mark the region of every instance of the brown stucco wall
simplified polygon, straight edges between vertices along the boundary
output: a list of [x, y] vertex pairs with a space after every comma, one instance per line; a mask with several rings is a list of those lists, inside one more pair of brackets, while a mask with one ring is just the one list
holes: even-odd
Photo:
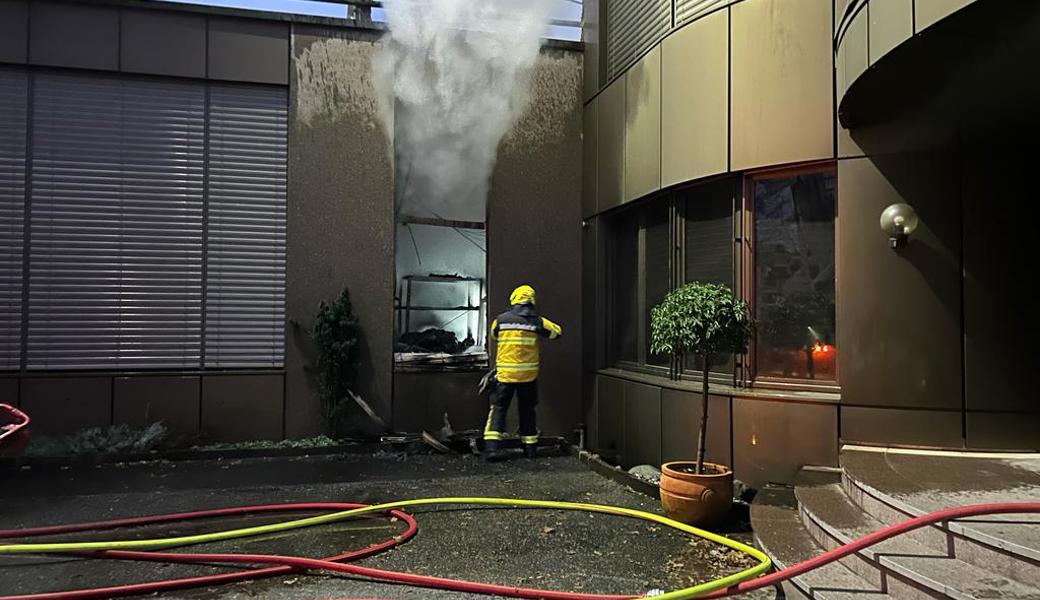
[[[347, 286], [364, 335], [357, 393], [388, 421], [392, 412], [392, 358], [394, 274], [393, 177], [390, 143], [378, 117], [376, 96], [371, 77], [371, 57], [378, 45], [376, 32], [296, 25], [293, 34], [290, 109], [287, 288], [286, 436], [295, 437], [316, 433], [322, 426], [313, 375], [307, 371], [315, 362], [310, 330], [320, 301], [334, 298]], [[371, 427], [360, 409], [354, 414], [359, 433]]]
[[546, 434], [570, 434], [582, 419], [582, 307], [581, 270], [582, 242], [581, 214], [582, 124], [582, 52], [545, 48], [532, 80], [532, 103], [526, 113], [503, 141], [492, 180], [488, 212], [488, 261], [489, 295], [492, 317], [508, 308], [508, 295], [517, 284], [530, 284], [538, 291], [538, 304], [546, 316], [563, 326], [564, 334], [559, 340], [543, 343], [540, 385], [539, 427]]

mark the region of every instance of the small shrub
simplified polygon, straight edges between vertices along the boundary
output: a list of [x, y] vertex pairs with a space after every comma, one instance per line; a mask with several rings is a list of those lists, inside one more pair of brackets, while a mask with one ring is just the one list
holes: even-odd
[[42, 436], [33, 438], [24, 453], [28, 456], [79, 456], [88, 455], [101, 456], [143, 453], [160, 448], [167, 437], [168, 431], [162, 423], [156, 422], [142, 429], [135, 428], [121, 424], [103, 428], [97, 427], [84, 429], [68, 436]]
[[333, 432], [338, 435], [342, 432], [344, 417], [344, 402], [357, 378], [360, 355], [360, 341], [361, 331], [351, 303], [348, 290], [344, 289], [338, 298], [331, 303], [321, 302], [313, 329], [313, 336], [318, 350], [317, 376], [323, 416]]

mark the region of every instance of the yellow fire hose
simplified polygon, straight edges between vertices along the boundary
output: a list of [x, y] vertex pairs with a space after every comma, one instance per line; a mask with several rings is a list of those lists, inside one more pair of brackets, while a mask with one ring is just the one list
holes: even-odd
[[446, 497], [398, 501], [317, 516], [258, 526], [193, 535], [141, 540], [128, 540], [89, 542], [20, 544], [0, 545], [0, 555], [48, 553], [71, 553], [116, 550], [155, 550], [249, 537], [332, 523], [368, 514], [384, 512], [395, 509], [434, 505], [494, 506], [582, 511], [640, 519], [660, 524], [728, 547], [751, 556], [759, 562], [755, 566], [725, 577], [655, 596], [660, 600], [685, 600], [728, 587], [766, 572], [771, 566], [770, 559], [759, 550], [731, 539], [658, 515], [639, 510], [595, 504], [540, 500], [474, 497]]

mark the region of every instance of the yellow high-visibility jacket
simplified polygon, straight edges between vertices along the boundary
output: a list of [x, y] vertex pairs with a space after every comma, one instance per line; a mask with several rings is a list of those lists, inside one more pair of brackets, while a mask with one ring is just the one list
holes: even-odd
[[492, 324], [491, 331], [492, 338], [497, 340], [496, 360], [497, 380], [502, 383], [522, 383], [536, 380], [539, 372], [539, 358], [538, 337], [554, 339], [562, 335], [562, 328], [548, 319], [540, 316], [531, 304], [516, 304], [509, 311], [498, 316]]

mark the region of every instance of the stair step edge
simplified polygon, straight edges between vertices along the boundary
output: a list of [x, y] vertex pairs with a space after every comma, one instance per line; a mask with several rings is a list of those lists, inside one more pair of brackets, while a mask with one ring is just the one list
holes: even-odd
[[[1011, 541], [994, 536], [972, 526], [970, 521], [950, 521], [947, 525], [950, 531], [956, 534], [982, 544], [1036, 561], [1040, 561], [1040, 549], [1022, 545]], [[844, 470], [842, 474], [843, 484], [854, 487], [869, 495], [874, 499], [897, 511], [912, 517], [922, 516], [927, 512], [879, 490]]]
[[[936, 579], [919, 569], [906, 565], [917, 558], [926, 561], [945, 561], [932, 565], [933, 569], [947, 560], [957, 565], [952, 572], [972, 574], [967, 578], [976, 580], [986, 577], [999, 582], [1003, 590], [1016, 590], [1020, 595], [1005, 597], [1028, 599], [1040, 598], [1040, 590], [1009, 578], [997, 575], [980, 567], [956, 558], [936, 555], [934, 550], [913, 540], [896, 538], [882, 543], [896, 546], [899, 555], [916, 554], [920, 556], [890, 556], [891, 552], [878, 551], [874, 546], [858, 552], [865, 558], [893, 572], [925, 586], [934, 591], [959, 600], [974, 600], [979, 597]], [[832, 525], [803, 501], [812, 499], [813, 494], [804, 489], [798, 497], [800, 509], [831, 538], [842, 545], [885, 525], [871, 515], [862, 513], [866, 530], [850, 532]], [[826, 492], [838, 495], [851, 507], [858, 509], [838, 486], [827, 486]]]
[[[790, 502], [790, 506], [770, 506], [770, 519], [754, 518], [762, 514], [762, 505], [753, 503], [752, 508], [756, 544], [769, 556], [779, 570], [817, 555], [823, 552], [801, 521], [792, 489], [775, 486], [765, 486], [756, 499], [758, 503], [767, 498]], [[868, 582], [844, 565], [834, 562], [789, 580], [802, 593], [815, 600], [896, 600], [891, 596], [873, 588]], [[772, 547], [761, 533], [767, 533], [793, 536], [792, 548], [785, 552]], [[836, 586], [846, 586], [850, 589], [832, 589]]]

